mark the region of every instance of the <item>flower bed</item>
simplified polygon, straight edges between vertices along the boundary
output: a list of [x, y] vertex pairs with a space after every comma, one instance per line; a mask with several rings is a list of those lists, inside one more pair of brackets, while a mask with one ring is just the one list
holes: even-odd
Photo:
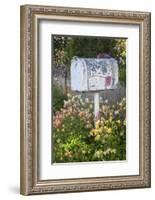
[[80, 96], [74, 96], [68, 95], [68, 100], [63, 102], [64, 104], [60, 111], [57, 111], [53, 117], [53, 143], [54, 145], [53, 162], [59, 163], [68, 162], [78, 162], [95, 161], [126, 160], [126, 101], [124, 97], [121, 102], [117, 102], [116, 104], [111, 106], [104, 102], [100, 107], [100, 113], [98, 121], [94, 122], [93, 105], [89, 103], [84, 102]]

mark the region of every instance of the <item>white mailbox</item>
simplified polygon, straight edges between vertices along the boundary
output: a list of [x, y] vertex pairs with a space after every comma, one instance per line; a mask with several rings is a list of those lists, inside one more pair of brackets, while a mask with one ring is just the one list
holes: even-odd
[[113, 58], [82, 58], [74, 57], [71, 62], [71, 89], [74, 91], [85, 92], [94, 91], [94, 119], [95, 121], [99, 119], [99, 91], [110, 89], [114, 89], [117, 87], [118, 79], [118, 65], [117, 61]]
[[82, 58], [74, 57], [71, 62], [71, 89], [74, 91], [86, 91], [99, 91], [109, 89], [115, 89], [118, 82], [118, 65], [117, 61], [113, 58]]

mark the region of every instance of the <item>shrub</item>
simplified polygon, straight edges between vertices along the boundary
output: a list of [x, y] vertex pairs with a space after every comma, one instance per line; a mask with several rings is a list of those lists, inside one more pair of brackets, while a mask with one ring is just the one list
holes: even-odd
[[59, 87], [55, 85], [53, 87], [53, 110], [54, 114], [55, 112], [60, 110], [63, 106], [64, 102], [64, 100], [67, 100], [67, 96], [64, 94], [63, 93], [62, 88]]

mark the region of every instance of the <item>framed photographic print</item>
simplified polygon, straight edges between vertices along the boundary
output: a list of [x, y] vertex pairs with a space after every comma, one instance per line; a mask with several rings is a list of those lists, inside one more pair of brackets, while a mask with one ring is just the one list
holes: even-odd
[[24, 5], [21, 9], [21, 188], [21, 195], [35, 194], [92, 191], [150, 187], [151, 183], [151, 141], [150, 113], [151, 97], [150, 89], [151, 69], [151, 49], [150, 44], [151, 36], [151, 14], [147, 12], [109, 10], [95, 9]]

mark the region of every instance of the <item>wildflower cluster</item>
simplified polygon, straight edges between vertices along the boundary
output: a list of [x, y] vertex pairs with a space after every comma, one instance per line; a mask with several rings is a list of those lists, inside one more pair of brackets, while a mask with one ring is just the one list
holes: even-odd
[[60, 111], [56, 112], [53, 118], [53, 128], [54, 136], [53, 140], [54, 152], [54, 162], [78, 162], [83, 161], [121, 160], [125, 160], [126, 158], [126, 101], [124, 97], [121, 102], [120, 102], [115, 105], [110, 106], [106, 103], [100, 106], [100, 116], [99, 120], [94, 123], [94, 119], [93, 108], [92, 104], [84, 102], [80, 96], [74, 96], [68, 95], [68, 100], [63, 102], [64, 104]]
[[[88, 128], [92, 128], [93, 123], [93, 116], [92, 109], [91, 105], [86, 104], [82, 99], [80, 95], [76, 96], [71, 96], [69, 93], [68, 96], [68, 100], [66, 101], [64, 101], [64, 105], [62, 109], [61, 107], [61, 110], [56, 112], [55, 116], [53, 118], [53, 122], [54, 128], [58, 128], [62, 127], [63, 122], [65, 118], [70, 118], [71, 120], [76, 117], [76, 118], [80, 118], [81, 120], [85, 122], [85, 127]], [[72, 123], [71, 124], [72, 126]]]
[[96, 151], [94, 155], [94, 159], [101, 160], [125, 160], [126, 158], [126, 101], [123, 97], [122, 101], [113, 106], [103, 105], [100, 111], [100, 119], [95, 123], [95, 127], [90, 131], [90, 135], [94, 140], [95, 146], [97, 146], [98, 150]]

